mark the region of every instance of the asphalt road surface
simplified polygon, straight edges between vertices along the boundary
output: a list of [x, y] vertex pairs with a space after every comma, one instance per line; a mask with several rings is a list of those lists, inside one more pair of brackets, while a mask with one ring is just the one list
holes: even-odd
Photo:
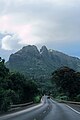
[[80, 112], [76, 110], [76, 109], [71, 106], [65, 105], [67, 104], [58, 103], [54, 101], [51, 99], [47, 99], [47, 96], [44, 96], [42, 100], [41, 104], [38, 105], [24, 110], [17, 112], [6, 115], [0, 117], [0, 120], [80, 120]]

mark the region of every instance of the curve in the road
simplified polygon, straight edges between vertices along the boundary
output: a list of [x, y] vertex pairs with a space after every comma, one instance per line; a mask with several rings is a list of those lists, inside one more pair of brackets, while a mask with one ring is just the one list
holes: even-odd
[[77, 111], [72, 109], [74, 108], [70, 108], [72, 107], [66, 105], [66, 104], [59, 103], [55, 101], [51, 100], [53, 99], [48, 99], [47, 96], [44, 96], [42, 100], [42, 103], [35, 107], [30, 108], [19, 112], [13, 113], [15, 114], [11, 114], [4, 116], [0, 117], [0, 120], [80, 120], [80, 112], [78, 115], [78, 111], [76, 112]]

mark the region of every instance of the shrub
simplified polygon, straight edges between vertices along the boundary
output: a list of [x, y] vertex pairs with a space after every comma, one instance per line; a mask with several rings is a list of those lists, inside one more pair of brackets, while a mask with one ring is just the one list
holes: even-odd
[[77, 102], [80, 102], [80, 94], [78, 94], [75, 99]]
[[34, 103], [39, 103], [41, 99], [41, 96], [38, 96], [34, 97]]

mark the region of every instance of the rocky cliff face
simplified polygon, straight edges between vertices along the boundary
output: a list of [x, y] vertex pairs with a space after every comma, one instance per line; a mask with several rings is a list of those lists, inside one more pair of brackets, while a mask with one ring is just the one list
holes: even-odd
[[20, 50], [14, 54], [11, 55], [8, 62], [6, 64], [8, 68], [10, 68], [11, 71], [18, 71], [26, 75], [30, 75], [28, 76], [33, 77], [39, 79], [48, 78], [51, 73], [58, 68], [63, 66], [67, 66], [75, 70], [80, 71], [80, 59], [76, 58], [77, 57], [72, 57], [60, 52], [53, 50], [49, 50], [45, 47], [47, 46], [42, 46], [42, 47], [39, 52], [36, 46], [32, 45], [31, 47], [31, 45], [23, 47], [21, 50]]

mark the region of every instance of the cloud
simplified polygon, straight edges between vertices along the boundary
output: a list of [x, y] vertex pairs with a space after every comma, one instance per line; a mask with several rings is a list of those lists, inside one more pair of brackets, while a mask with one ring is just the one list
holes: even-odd
[[20, 48], [22, 46], [18, 43], [19, 41], [19, 37], [18, 39], [17, 35], [13, 34], [14, 35], [5, 35], [7, 36], [3, 37], [2, 42], [2, 49], [7, 50], [16, 50]]
[[[24, 45], [31, 44], [45, 44], [52, 45], [57, 48], [59, 47], [62, 48], [62, 46], [65, 46], [65, 50], [69, 44], [73, 45], [74, 47], [75, 42], [79, 44], [80, 42], [80, 33], [79, 35], [80, 27], [80, 0], [26, 0], [6, 0], [8, 1], [5, 0], [1, 1], [0, 2], [0, 31], [4, 33], [6, 31], [9, 33], [13, 33], [14, 35], [10, 35], [9, 37], [9, 34], [3, 37], [2, 42], [2, 48], [5, 49], [15, 49], [20, 47]], [[14, 36], [16, 34], [17, 34], [15, 37]], [[79, 49], [79, 48], [80, 47], [76, 48]], [[11, 43], [13, 42], [14, 44]], [[18, 42], [17, 40], [18, 38]], [[77, 44], [76, 45], [77, 47]]]
[[9, 36], [4, 37], [2, 40], [2, 49], [8, 50], [6, 49], [10, 50], [11, 50], [11, 49], [8, 43], [11, 37], [12, 36], [7, 35]]

